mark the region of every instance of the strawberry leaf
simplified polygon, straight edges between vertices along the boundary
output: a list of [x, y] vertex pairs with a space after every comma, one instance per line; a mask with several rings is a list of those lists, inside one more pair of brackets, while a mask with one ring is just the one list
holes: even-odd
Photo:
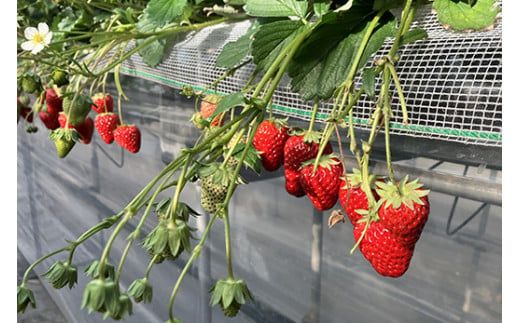
[[366, 95], [371, 98], [375, 98], [375, 88], [376, 74], [376, 70], [373, 68], [368, 68], [363, 71], [362, 80], [362, 85], [361, 87]]
[[244, 7], [244, 9], [248, 15], [256, 17], [283, 17], [294, 16], [304, 18], [307, 10], [307, 1], [285, 0], [246, 0], [246, 4]]
[[440, 23], [456, 31], [475, 30], [482, 30], [492, 26], [495, 23], [499, 10], [498, 4], [496, 0], [482, 0], [472, 1], [471, 5], [468, 1], [440, 0], [435, 0], [433, 3], [433, 7], [437, 12], [437, 17]]
[[182, 15], [184, 11], [188, 4], [188, 0], [150, 0], [143, 12], [143, 15], [140, 20], [145, 20], [150, 23], [159, 28], [171, 22]]
[[255, 34], [252, 44], [252, 51], [253, 61], [259, 70], [265, 70], [271, 65], [282, 50], [289, 42], [293, 40], [297, 33], [297, 30], [304, 25], [300, 21], [286, 20], [282, 20], [264, 24], [260, 26], [258, 31]]
[[224, 68], [230, 68], [235, 66], [239, 64], [250, 52], [253, 39], [252, 37], [258, 28], [258, 23], [254, 22], [250, 27], [246, 33], [235, 41], [230, 42], [225, 45], [216, 60], [216, 66]]
[[227, 95], [223, 97], [222, 98], [219, 102], [216, 109], [210, 118], [210, 122], [216, 116], [231, 109], [231, 108], [242, 105], [246, 104], [244, 95], [240, 92], [235, 92], [237, 93], [232, 93]]

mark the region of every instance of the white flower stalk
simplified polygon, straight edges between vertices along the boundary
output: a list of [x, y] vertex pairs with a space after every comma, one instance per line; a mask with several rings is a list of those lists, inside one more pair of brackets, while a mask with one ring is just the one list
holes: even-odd
[[38, 23], [38, 30], [34, 27], [27, 27], [24, 32], [24, 35], [27, 40], [21, 44], [21, 48], [27, 51], [31, 51], [32, 54], [36, 54], [42, 50], [51, 43], [52, 36], [52, 32], [49, 31], [49, 26], [45, 23]]

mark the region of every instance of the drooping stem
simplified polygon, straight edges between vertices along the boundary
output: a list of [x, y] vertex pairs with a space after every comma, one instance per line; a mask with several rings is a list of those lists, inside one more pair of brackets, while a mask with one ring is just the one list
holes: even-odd
[[185, 276], [191, 267], [194, 260], [197, 259], [206, 241], [211, 228], [218, 216], [214, 214], [210, 219], [200, 239], [199, 243], [195, 246], [191, 255], [180, 274], [175, 284], [171, 294], [168, 307], [169, 313], [169, 319], [174, 323], [174, 317], [173, 308], [175, 300], [177, 294], [181, 284]]
[[314, 102], [313, 108], [310, 121], [309, 123], [308, 132], [312, 132], [316, 117], [319, 106], [319, 99], [315, 99]]

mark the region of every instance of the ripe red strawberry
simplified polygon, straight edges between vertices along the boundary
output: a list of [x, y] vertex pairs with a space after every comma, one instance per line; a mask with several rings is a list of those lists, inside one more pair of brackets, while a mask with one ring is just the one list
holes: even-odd
[[300, 172], [298, 171], [293, 170], [285, 168], [284, 170], [285, 182], [285, 187], [287, 192], [292, 195], [296, 197], [300, 197], [305, 195], [305, 193], [303, 189], [300, 184]]
[[[353, 173], [348, 175], [348, 178], [343, 177], [342, 180], [339, 193], [339, 199], [340, 203], [350, 220], [353, 225], [364, 216], [355, 211], [358, 210], [368, 210], [369, 207], [368, 198], [366, 194], [361, 187], [362, 181], [362, 176], [359, 170], [353, 168]], [[373, 188], [372, 192], [376, 200], [378, 200], [377, 192]]]
[[303, 164], [300, 173], [300, 183], [303, 189], [317, 210], [325, 211], [333, 207], [337, 202], [341, 179], [340, 178], [343, 172], [343, 167], [340, 161], [332, 155], [326, 155], [321, 157], [316, 169], [314, 169], [314, 160], [311, 160]]
[[58, 121], [58, 114], [52, 114], [45, 111], [39, 111], [39, 116], [42, 122], [44, 123], [45, 127], [51, 130], [54, 130], [60, 127], [60, 125]]
[[429, 212], [428, 190], [422, 189], [423, 184], [419, 183], [417, 179], [409, 183], [407, 176], [397, 184], [391, 183], [377, 182], [378, 187], [377, 191], [381, 198], [381, 205], [378, 211], [381, 224], [396, 235], [406, 237], [418, 237], [420, 234], [428, 218]]
[[47, 111], [49, 114], [56, 115], [63, 110], [63, 100], [59, 95], [54, 88], [48, 88], [46, 91], [45, 96], [45, 100], [47, 108]]
[[[216, 109], [221, 97], [218, 95], [211, 94], [204, 97], [202, 100], [200, 108], [200, 113], [203, 119], [207, 119], [212, 116]], [[220, 114], [214, 118], [211, 123], [211, 126], [218, 126], [222, 125], [223, 114]]]
[[122, 147], [132, 153], [137, 153], [140, 149], [141, 139], [141, 135], [139, 130], [137, 126], [133, 125], [120, 125], [113, 131], [115, 141]]
[[253, 138], [253, 145], [256, 150], [260, 152], [261, 161], [264, 168], [269, 171], [276, 171], [283, 163], [283, 156], [285, 143], [289, 137], [288, 130], [286, 124], [286, 120], [272, 119], [261, 121]]
[[[298, 197], [303, 196], [303, 190], [301, 187], [299, 179], [300, 168], [303, 163], [311, 159], [315, 158], [318, 152], [319, 148], [318, 140], [319, 136], [313, 140], [307, 139], [302, 135], [295, 135], [290, 137], [289, 137], [284, 146], [284, 168], [286, 173], [286, 189], [289, 194]], [[323, 155], [331, 154], [333, 150], [329, 142], [325, 147]], [[289, 178], [290, 183], [287, 182]]]
[[[370, 223], [370, 224], [364, 236], [359, 245], [359, 248], [364, 257], [368, 260], [374, 269], [381, 275], [391, 277], [400, 277], [407, 271], [413, 254], [413, 249], [404, 245], [399, 237], [395, 235], [389, 230], [379, 221]], [[353, 234], [356, 241], [361, 237], [366, 224], [366, 222], [359, 222], [354, 225]]]
[[113, 108], [114, 104], [113, 98], [110, 94], [106, 93], [96, 93], [92, 98], [93, 103], [91, 106], [92, 110], [99, 114], [100, 113], [113, 112]]
[[84, 144], [89, 144], [91, 141], [93, 135], [94, 129], [94, 122], [91, 117], [87, 117], [84, 123], [81, 124], [76, 126], [75, 127], [80, 136], [80, 141]]
[[114, 131], [120, 123], [118, 115], [110, 112], [108, 113], [102, 113], [97, 115], [95, 119], [94, 124], [100, 136], [105, 143], [110, 144], [114, 141]]

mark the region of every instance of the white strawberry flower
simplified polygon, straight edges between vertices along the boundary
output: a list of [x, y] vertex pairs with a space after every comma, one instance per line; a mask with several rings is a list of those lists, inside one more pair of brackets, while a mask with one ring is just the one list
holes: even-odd
[[24, 35], [27, 40], [21, 44], [21, 48], [27, 51], [31, 51], [32, 54], [36, 54], [42, 50], [51, 43], [52, 36], [52, 32], [49, 31], [49, 26], [45, 23], [38, 23], [38, 30], [34, 27], [27, 27], [24, 31]]

